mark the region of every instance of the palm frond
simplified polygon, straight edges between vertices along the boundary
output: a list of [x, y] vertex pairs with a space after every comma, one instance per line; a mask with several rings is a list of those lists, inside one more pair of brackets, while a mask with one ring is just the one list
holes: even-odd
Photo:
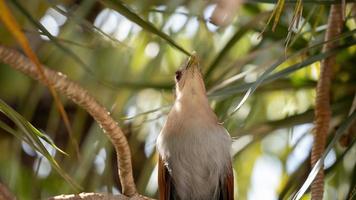
[[0, 111], [6, 116], [14, 122], [21, 133], [20, 133], [1, 121], [0, 123], [0, 127], [6, 131], [12, 134], [17, 138], [25, 142], [31, 146], [35, 150], [42, 154], [50, 163], [53, 168], [77, 191], [82, 188], [72, 179], [70, 175], [65, 172], [60, 166], [52, 155], [48, 151], [41, 140], [41, 139], [50, 145], [59, 152], [67, 155], [66, 153], [56, 146], [52, 140], [46, 135], [37, 129], [30, 123], [19, 114], [15, 111], [2, 100], [0, 98]]

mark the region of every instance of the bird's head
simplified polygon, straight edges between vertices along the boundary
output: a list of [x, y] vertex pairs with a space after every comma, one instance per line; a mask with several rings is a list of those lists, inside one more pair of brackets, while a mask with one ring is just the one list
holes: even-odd
[[184, 97], [186, 97], [201, 96], [201, 95], [206, 96], [206, 91], [202, 75], [201, 73], [197, 56], [194, 53], [193, 55], [189, 57], [189, 58], [181, 69], [177, 71], [175, 75], [176, 89], [176, 95], [177, 99]]

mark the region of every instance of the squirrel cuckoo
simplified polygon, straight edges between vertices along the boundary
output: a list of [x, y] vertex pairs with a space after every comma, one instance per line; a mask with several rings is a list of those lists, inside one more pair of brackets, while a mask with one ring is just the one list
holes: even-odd
[[176, 99], [174, 104], [168, 115], [167, 120], [157, 140], [157, 149], [159, 153], [158, 173], [159, 193], [160, 200], [233, 200], [234, 189], [230, 150], [231, 146], [231, 138], [227, 131], [218, 121], [217, 117], [210, 107], [207, 97], [204, 82], [198, 64], [197, 58], [193, 55], [187, 62], [184, 68], [176, 72], [175, 80], [176, 82]]

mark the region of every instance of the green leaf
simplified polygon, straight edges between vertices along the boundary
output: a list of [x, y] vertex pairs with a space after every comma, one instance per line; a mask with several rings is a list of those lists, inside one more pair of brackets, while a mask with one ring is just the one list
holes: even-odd
[[40, 153], [49, 161], [51, 165], [75, 190], [80, 190], [81, 188], [59, 165], [54, 158], [47, 150], [40, 139], [41, 139], [63, 154], [68, 155], [59, 148], [50, 140], [48, 136], [44, 134], [33, 126], [32, 124], [25, 119], [18, 113], [9, 106], [2, 100], [0, 98], [0, 111], [15, 123], [18, 128], [21, 132], [21, 133], [13, 129], [1, 121], [0, 127], [6, 131], [12, 134], [19, 139], [24, 141], [29, 144], [32, 148]]
[[216, 68], [220, 62], [227, 54], [232, 48], [236, 42], [240, 40], [247, 32], [253, 28], [255, 28], [261, 20], [268, 16], [268, 14], [271, 12], [266, 12], [259, 14], [246, 24], [240, 27], [238, 30], [231, 38], [226, 44], [223, 48], [215, 58], [207, 69], [205, 75], [205, 77], [209, 77]]
[[[315, 48], [321, 46], [325, 43], [332, 42], [336, 40], [339, 40], [346, 37], [351, 36], [356, 32], [356, 30], [355, 30], [348, 32], [337, 37], [331, 40], [318, 43], [310, 47], [307, 47], [285, 58], [281, 58], [267, 69], [249, 88], [236, 108], [229, 114], [230, 116], [234, 114], [246, 101], [249, 96], [254, 92], [261, 83], [265, 82], [267, 78], [270, 78], [269, 75], [276, 68], [287, 60], [301, 55], [301, 54], [306, 52], [313, 48]], [[309, 63], [310, 64], [316, 61], [320, 58], [320, 60], [338, 52], [339, 51], [345, 48], [352, 46], [356, 44], [356, 40], [350, 40], [352, 41], [348, 41], [348, 44], [340, 46], [339, 47], [327, 52], [319, 54], [313, 57], [310, 57], [301, 63], [291, 66], [297, 69], [303, 66], [305, 66]]]
[[[264, 84], [269, 83], [275, 80], [286, 77], [286, 76], [291, 74], [300, 69], [306, 67], [315, 62], [323, 59], [335, 54], [336, 53], [340, 51], [345, 47], [349, 47], [356, 44], [355, 40], [353, 43], [336, 49], [336, 48], [330, 51], [312, 56], [311, 56], [307, 59], [299, 63], [289, 66], [282, 70], [276, 73], [267, 76], [260, 84]], [[253, 83], [248, 83], [240, 85], [227, 87], [223, 89], [217, 90], [208, 95], [211, 97], [224, 96], [229, 96], [234, 95], [234, 94], [243, 92], [252, 88], [254, 84], [256, 84], [257, 81]]]
[[42, 32], [41, 34], [42, 34], [48, 37], [55, 45], [69, 56], [79, 64], [89, 73], [94, 74], [88, 66], [73, 52], [69, 49], [62, 45], [57, 39], [57, 38], [52, 35], [42, 24], [35, 20], [32, 16], [17, 0], [10, 1], [13, 3], [13, 4], [32, 24]]
[[145, 30], [157, 35], [158, 36], [168, 42], [168, 43], [188, 56], [191, 56], [191, 53], [190, 53], [178, 44], [171, 38], [165, 33], [156, 28], [153, 24], [147, 21], [146, 21], [139, 16], [128, 8], [123, 2], [115, 0], [102, 0], [101, 2], [106, 5], [112, 8], [127, 18], [141, 27]]
[[10, 2], [14, 3], [13, 4], [35, 27], [40, 30], [42, 34], [48, 37], [51, 42], [71, 58], [83, 68], [90, 76], [94, 78], [94, 80], [103, 85], [110, 88], [115, 89], [116, 87], [115, 83], [110, 82], [112, 81], [104, 80], [100, 80], [96, 78], [96, 72], [91, 69], [83, 60], [70, 49], [65, 46], [61, 44], [57, 37], [53, 36], [42, 24], [35, 20], [32, 16], [17, 0], [14, 0]]
[[90, 22], [84, 18], [80, 17], [82, 16], [77, 16], [75, 12], [73, 13], [63, 10], [62, 8], [51, 2], [49, 2], [54, 10], [55, 10], [59, 13], [67, 17], [68, 20], [71, 20], [77, 24], [77, 25], [82, 26], [90, 30], [95, 30], [94, 33], [98, 33], [98, 35], [102, 36], [108, 39], [118, 46], [119, 47], [128, 47], [126, 44], [120, 41], [106, 33], [99, 28], [95, 26]]

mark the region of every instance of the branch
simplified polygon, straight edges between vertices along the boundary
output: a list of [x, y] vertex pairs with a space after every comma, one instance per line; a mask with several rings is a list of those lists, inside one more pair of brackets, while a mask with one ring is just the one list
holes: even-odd
[[[332, 72], [332, 68], [335, 64], [335, 56], [331, 56], [322, 61], [321, 66], [320, 77], [317, 85], [316, 94], [315, 119], [315, 128], [314, 143], [312, 148], [311, 163], [313, 167], [322, 155], [324, 151], [326, 142], [327, 133], [328, 133], [331, 115], [330, 102], [330, 89]], [[325, 42], [335, 37], [341, 33], [342, 27], [342, 12], [340, 4], [335, 4], [331, 6], [329, 15], [328, 24], [325, 37]], [[312, 200], [323, 200], [324, 184], [324, 171], [322, 166], [311, 186], [311, 190]], [[326, 43], [323, 47], [323, 52], [331, 50], [335, 45], [334, 41], [333, 43]]]
[[61, 195], [49, 198], [48, 200], [129, 200], [129, 198], [123, 195], [113, 195], [109, 194], [93, 193], [82, 193], [78, 194], [62, 195]]
[[[88, 93], [88, 92], [76, 83], [68, 79], [66, 76], [59, 72], [49, 69], [44, 66], [44, 72], [46, 77], [50, 77], [49, 82], [58, 91], [65, 95], [74, 102], [85, 109], [97, 122], [107, 135], [114, 146], [117, 154], [118, 166], [119, 175], [123, 194], [130, 197], [135, 195], [137, 193], [133, 177], [131, 159], [131, 155], [128, 143], [125, 136], [119, 127], [116, 121], [114, 121], [109, 112], [92, 97]], [[27, 58], [17, 51], [0, 45], [0, 60], [27, 75], [45, 84], [45, 83], [38, 72], [34, 64]]]
[[16, 200], [16, 198], [14, 196], [4, 184], [0, 183], [0, 200]]
[[49, 198], [49, 199], [46, 200], [148, 200], [151, 199], [137, 194], [131, 197], [130, 198], [123, 195], [115, 195], [99, 193], [81, 193], [79, 194], [61, 195]]

